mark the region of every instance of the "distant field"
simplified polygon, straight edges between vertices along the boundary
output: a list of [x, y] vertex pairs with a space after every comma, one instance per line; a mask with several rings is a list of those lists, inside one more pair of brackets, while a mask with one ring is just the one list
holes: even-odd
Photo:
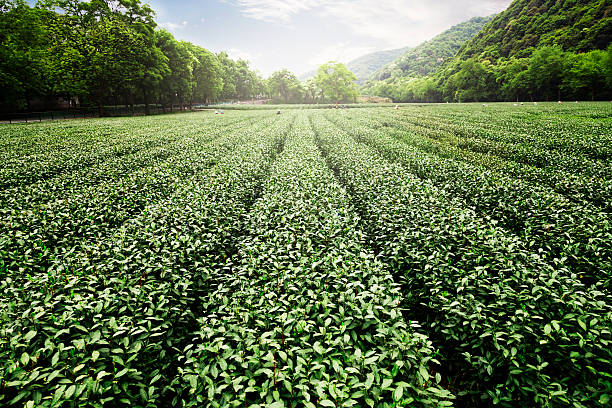
[[281, 116], [270, 110], [226, 110], [224, 116], [206, 112], [149, 117], [76, 120], [0, 126], [0, 405], [10, 407], [134, 406], [139, 407], [472, 407], [498, 405], [508, 407], [609, 407], [612, 389], [612, 103], [538, 104], [403, 105], [398, 111], [389, 106], [354, 109], [282, 109]]

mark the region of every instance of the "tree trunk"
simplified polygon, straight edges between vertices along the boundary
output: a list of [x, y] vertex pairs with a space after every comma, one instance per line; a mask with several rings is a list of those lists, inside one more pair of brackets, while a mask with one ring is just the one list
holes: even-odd
[[145, 115], [150, 115], [149, 103], [148, 92], [147, 93], [146, 88], [147, 87], [143, 88], [143, 99], [145, 107]]
[[104, 105], [104, 97], [103, 99], [104, 91], [105, 87], [102, 85], [100, 85], [97, 90], [97, 98], [98, 111], [99, 117], [103, 117], [105, 116]]

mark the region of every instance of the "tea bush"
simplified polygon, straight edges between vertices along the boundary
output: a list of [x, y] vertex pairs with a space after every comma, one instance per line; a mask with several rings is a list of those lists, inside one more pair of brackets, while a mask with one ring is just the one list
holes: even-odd
[[448, 406], [609, 407], [612, 390], [611, 196], [612, 105], [598, 104], [518, 106], [497, 104], [408, 106], [353, 109], [263, 110], [227, 111], [225, 116], [204, 112], [179, 115], [7, 125], [0, 128], [0, 403], [8, 407], [318, 407], [439, 407]]

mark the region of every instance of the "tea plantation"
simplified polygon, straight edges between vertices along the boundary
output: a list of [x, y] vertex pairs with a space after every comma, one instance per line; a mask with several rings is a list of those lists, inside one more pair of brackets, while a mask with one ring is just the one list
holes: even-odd
[[270, 110], [227, 110], [223, 116], [205, 112], [152, 117], [96, 119], [0, 126], [0, 406], [7, 407], [466, 407], [604, 407], [612, 405], [612, 109], [611, 103], [550, 104], [435, 105], [347, 109], [283, 109], [281, 116]]

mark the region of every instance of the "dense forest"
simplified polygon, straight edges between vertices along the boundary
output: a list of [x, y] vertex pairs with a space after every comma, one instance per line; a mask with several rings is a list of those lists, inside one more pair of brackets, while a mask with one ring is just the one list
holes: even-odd
[[233, 60], [225, 52], [213, 53], [203, 47], [175, 39], [172, 34], [156, 26], [154, 10], [137, 0], [40, 0], [33, 7], [23, 0], [0, 0], [0, 111], [10, 112], [79, 107], [97, 107], [100, 117], [109, 114], [109, 106], [123, 105], [134, 109], [135, 104], [144, 106], [144, 113], [150, 113], [151, 104], [165, 108], [174, 106], [180, 109], [197, 104], [225, 101], [243, 101], [255, 98], [266, 99], [276, 103], [335, 103], [356, 101], [358, 93], [355, 77], [343, 64], [331, 62], [320, 67], [315, 77], [303, 83], [291, 72], [285, 69], [278, 70], [265, 79], [243, 59]]
[[[265, 79], [243, 59], [233, 60], [224, 52], [214, 53], [200, 46], [175, 39], [172, 34], [156, 26], [154, 10], [139, 0], [39, 0], [33, 6], [24, 0], [0, 0], [0, 111], [7, 112], [86, 106], [95, 106], [102, 116], [109, 105], [142, 106], [147, 114], [151, 105], [166, 107], [261, 98], [277, 103], [355, 102], [358, 94], [355, 83], [349, 84], [346, 80], [358, 81], [374, 69], [380, 68], [361, 90], [362, 95], [381, 96], [400, 102], [559, 100], [599, 100], [612, 98], [612, 0], [584, 1], [515, 0], [507, 10], [494, 17], [476, 18], [452, 28], [418, 47], [369, 54], [351, 62], [348, 69], [342, 64], [328, 64], [312, 78], [302, 82], [290, 71], [282, 68]], [[403, 52], [401, 56], [382, 69], [381, 65]]]
[[368, 94], [389, 97], [396, 101], [408, 102], [475, 101], [566, 100], [605, 100], [612, 97], [612, 49], [609, 44], [612, 37], [612, 0], [587, 1], [583, 0], [551, 1], [539, 0], [516, 0], [503, 12], [498, 15], [473, 38], [465, 43], [455, 57], [446, 61], [437, 72], [421, 78], [416, 71], [406, 76], [392, 76], [383, 80], [369, 82], [362, 91]]
[[230, 59], [226, 53], [215, 54], [197, 45], [177, 40], [168, 32], [156, 26], [153, 9], [136, 1], [127, 0], [111, 1], [44, 0], [31, 7], [23, 0], [1, 0], [0, 5], [0, 104], [5, 111], [53, 106], [53, 101], [60, 96], [70, 100], [71, 104], [98, 106], [102, 115], [105, 105], [134, 104], [173, 106], [224, 99], [245, 99], [263, 93], [263, 79], [250, 69], [247, 61]]
[[459, 58], [463, 60], [473, 57], [488, 58], [494, 60], [511, 57], [522, 58], [531, 56], [533, 49], [548, 46], [560, 46], [565, 52], [582, 53], [597, 49], [606, 49], [612, 41], [612, 0], [517, 0], [510, 5], [507, 10], [500, 14], [459, 51]]

